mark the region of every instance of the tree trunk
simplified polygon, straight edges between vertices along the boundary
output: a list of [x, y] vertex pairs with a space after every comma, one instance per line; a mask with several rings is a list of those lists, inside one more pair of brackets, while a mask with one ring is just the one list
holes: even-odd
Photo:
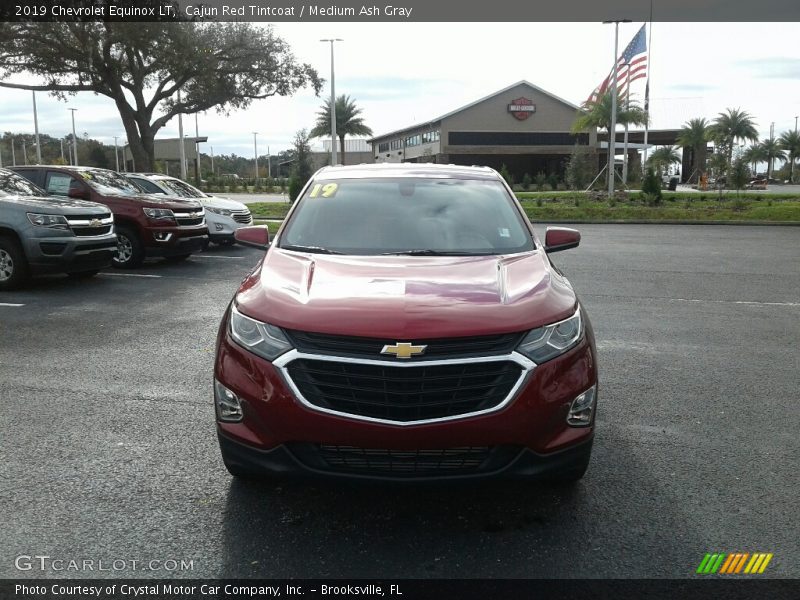
[[338, 136], [340, 137], [339, 138], [341, 147], [341, 153], [340, 151], [341, 157], [341, 164], [344, 165], [346, 164], [345, 159], [345, 135], [343, 134]]
[[[154, 133], [147, 124], [143, 127], [141, 123], [137, 123], [136, 115], [125, 102], [116, 101], [125, 130], [128, 144], [133, 160], [132, 170], [142, 172], [150, 172], [154, 171]], [[143, 133], [139, 134], [142, 128]]]

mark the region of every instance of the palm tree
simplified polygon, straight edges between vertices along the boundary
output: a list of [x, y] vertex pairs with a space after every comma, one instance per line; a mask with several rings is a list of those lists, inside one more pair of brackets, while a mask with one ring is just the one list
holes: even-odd
[[676, 149], [672, 146], [663, 146], [653, 151], [648, 160], [648, 165], [658, 171], [659, 175], [662, 175], [664, 170], [673, 164], [680, 163], [681, 159], [680, 155]]
[[[362, 109], [357, 107], [354, 100], [346, 95], [337, 96], [335, 105], [336, 115], [336, 132], [340, 142], [341, 150], [341, 164], [345, 164], [345, 136], [350, 135], [372, 135], [372, 130], [364, 124], [362, 117], [358, 116], [362, 113]], [[312, 138], [330, 135], [331, 130], [330, 109], [330, 99], [326, 99], [317, 116], [316, 124], [308, 136]]]
[[740, 109], [729, 109], [725, 113], [720, 113], [714, 121], [710, 130], [711, 138], [725, 150], [727, 169], [731, 169], [733, 150], [737, 140], [758, 141], [758, 134], [752, 116]]
[[768, 179], [772, 177], [773, 166], [776, 159], [786, 161], [786, 155], [779, 141], [774, 138], [770, 138], [765, 140], [760, 144], [767, 158], [768, 173]]
[[690, 182], [699, 180], [701, 174], [705, 171], [706, 161], [706, 150], [709, 139], [709, 133], [710, 123], [704, 118], [694, 118], [685, 123], [677, 138], [677, 143], [681, 148], [691, 148], [691, 161], [690, 165], [691, 171]]
[[752, 173], [757, 174], [757, 163], [766, 162], [768, 158], [762, 144], [753, 144], [746, 149], [742, 155], [742, 159], [748, 164], [752, 165]]
[[[572, 126], [572, 132], [576, 133], [595, 128], [607, 131], [611, 128], [612, 100], [611, 92], [606, 92], [595, 101], [587, 101], [582, 106], [582, 111], [577, 117]], [[617, 117], [616, 121], [618, 125], [645, 125], [647, 121], [647, 113], [638, 104], [635, 100], [626, 101], [622, 96], [618, 96], [617, 105]]]
[[785, 151], [790, 164], [789, 182], [794, 183], [794, 164], [798, 157], [800, 157], [800, 133], [796, 130], [792, 131], [786, 131], [780, 136], [779, 141], [783, 150]]

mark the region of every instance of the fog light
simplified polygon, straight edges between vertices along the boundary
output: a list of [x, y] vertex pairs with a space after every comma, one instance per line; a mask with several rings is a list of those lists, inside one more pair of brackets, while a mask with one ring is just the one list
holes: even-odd
[[570, 408], [567, 418], [568, 425], [575, 427], [585, 427], [591, 425], [595, 406], [596, 394], [596, 384], [575, 398], [572, 402]]
[[162, 232], [155, 232], [154, 231], [153, 236], [156, 241], [163, 242], [169, 241], [172, 236], [172, 233]]
[[215, 405], [217, 416], [221, 421], [234, 422], [242, 420], [243, 414], [240, 402], [238, 396], [215, 379], [214, 384]]

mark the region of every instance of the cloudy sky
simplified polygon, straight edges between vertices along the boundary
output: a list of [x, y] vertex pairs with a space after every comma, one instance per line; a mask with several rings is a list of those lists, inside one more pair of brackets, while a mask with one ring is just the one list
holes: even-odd
[[[579, 105], [612, 67], [613, 27], [595, 23], [573, 24], [536, 23], [362, 24], [326, 24], [296, 23], [274, 25], [277, 32], [291, 44], [298, 60], [312, 64], [327, 81], [330, 76], [329, 45], [317, 41], [327, 36], [345, 39], [336, 48], [336, 92], [350, 94], [363, 109], [366, 122], [377, 135], [443, 114], [523, 79]], [[800, 108], [800, 23], [776, 24], [723, 23], [655, 23], [652, 28], [651, 85], [653, 128], [679, 127], [686, 119], [699, 115], [711, 118], [728, 107], [739, 107], [753, 114], [762, 135], [766, 136], [773, 121], [777, 132], [793, 128]], [[258, 131], [259, 153], [274, 152], [289, 147], [295, 131], [312, 126], [322, 99], [307, 90], [292, 97], [260, 100], [247, 109], [224, 117], [212, 112], [198, 116], [200, 135], [207, 135], [215, 154], [252, 155], [252, 131]], [[37, 93], [40, 132], [61, 137], [72, 130], [67, 106], [76, 107], [76, 131], [109, 143], [125, 134], [111, 100], [84, 92], [63, 103], [43, 93]], [[31, 92], [0, 88], [0, 131], [33, 132]], [[636, 32], [642, 23], [620, 25], [620, 51]], [[173, 119], [157, 137], [177, 137], [177, 119]], [[194, 133], [194, 119], [184, 120], [185, 133]], [[644, 83], [632, 90], [643, 97]], [[320, 96], [329, 94], [328, 84]]]

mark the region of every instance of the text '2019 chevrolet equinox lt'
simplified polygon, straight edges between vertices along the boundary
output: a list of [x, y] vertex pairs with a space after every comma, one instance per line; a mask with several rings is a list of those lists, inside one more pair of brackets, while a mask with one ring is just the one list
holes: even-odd
[[270, 247], [267, 228], [250, 227], [237, 230], [238, 241], [269, 250], [243, 282], [224, 315], [218, 334], [213, 386], [218, 436], [224, 462], [231, 474], [243, 476], [300, 472], [348, 477], [417, 480], [500, 476], [576, 480], [583, 476], [590, 460], [598, 379], [595, 345], [590, 322], [569, 281], [551, 262], [549, 253], [577, 246], [581, 237], [576, 230], [549, 227], [542, 244], [510, 189], [494, 170], [482, 167], [401, 164], [322, 168], [307, 184]]

